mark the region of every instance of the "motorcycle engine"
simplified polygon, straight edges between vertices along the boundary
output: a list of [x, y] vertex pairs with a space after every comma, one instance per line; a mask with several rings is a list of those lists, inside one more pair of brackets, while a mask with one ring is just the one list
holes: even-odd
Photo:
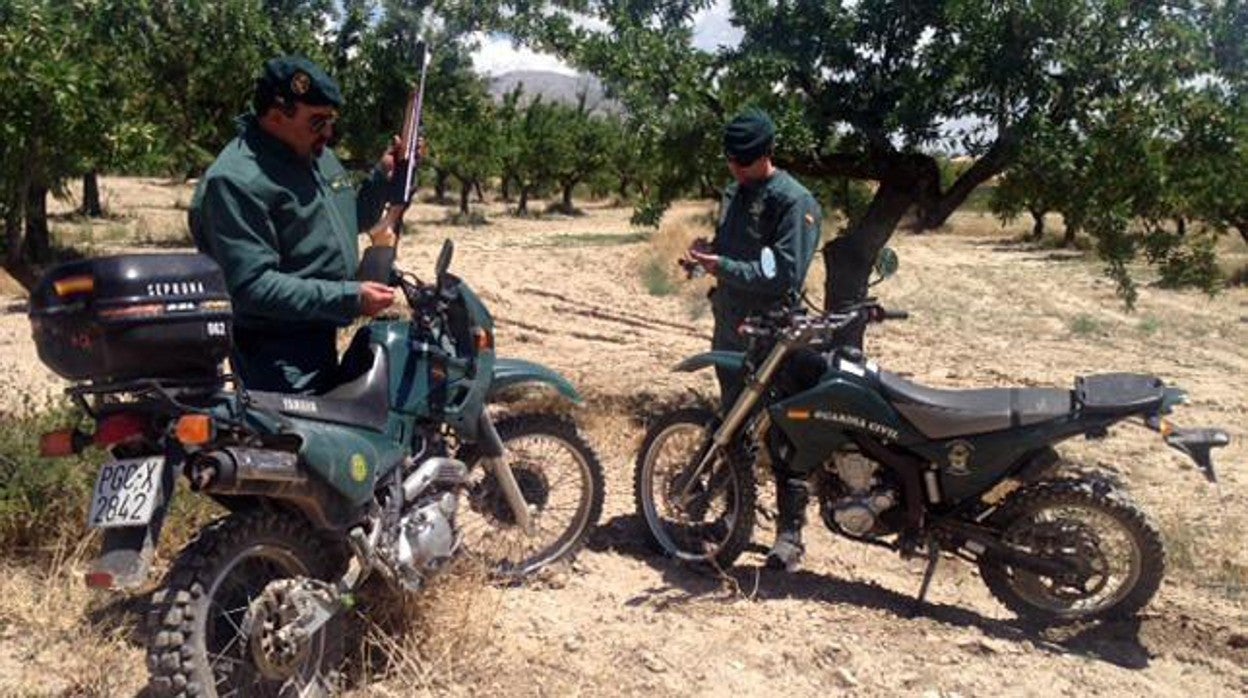
[[879, 463], [866, 457], [855, 449], [837, 451], [825, 466], [825, 473], [833, 482], [823, 498], [822, 514], [829, 526], [838, 529], [851, 536], [864, 537], [877, 533], [878, 515], [896, 505], [898, 501], [895, 490], [882, 480]]
[[458, 547], [460, 538], [456, 528], [455, 518], [459, 504], [459, 491], [466, 478], [466, 470], [462, 462], [447, 458], [432, 458], [423, 463], [405, 478], [402, 486], [403, 498], [406, 504], [393, 531], [392, 543], [384, 547], [388, 561], [402, 583], [410, 590], [419, 589], [426, 574], [437, 569], [450, 559]]

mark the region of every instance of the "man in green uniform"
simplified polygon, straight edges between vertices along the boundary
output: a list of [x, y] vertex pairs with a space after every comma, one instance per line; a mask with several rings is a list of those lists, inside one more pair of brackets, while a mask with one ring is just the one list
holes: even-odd
[[198, 249], [214, 258], [223, 269], [235, 310], [233, 368], [248, 389], [310, 394], [327, 390], [337, 364], [336, 333], [359, 316], [374, 316], [394, 302], [394, 291], [381, 283], [355, 281], [359, 259], [358, 234], [375, 224], [369, 234], [382, 235], [401, 219], [403, 207], [391, 206], [379, 221], [385, 202], [385, 187], [394, 167], [392, 153], [388, 153], [357, 193], [350, 176], [328, 146], [343, 98], [336, 82], [307, 58], [289, 56], [268, 60], [256, 82], [251, 112], [239, 118], [239, 134], [221, 152], [196, 187], [189, 213], [191, 233]]
[[[713, 349], [740, 351], [746, 346], [736, 329], [747, 316], [769, 309], [794, 294], [800, 294], [820, 235], [821, 209], [811, 193], [788, 173], [777, 168], [772, 161], [776, 126], [765, 112], [751, 107], [733, 119], [725, 129], [723, 143], [730, 170], [736, 181], [726, 188], [721, 205], [721, 218], [712, 242], [697, 241], [689, 251], [689, 262], [699, 264], [718, 281], [711, 297], [714, 320]], [[809, 494], [805, 474], [790, 472], [782, 463], [775, 463], [779, 520], [777, 539], [768, 557], [768, 567], [796, 570], [804, 549], [800, 538]], [[742, 391], [741, 376], [721, 369], [718, 373], [723, 407], [727, 411]]]

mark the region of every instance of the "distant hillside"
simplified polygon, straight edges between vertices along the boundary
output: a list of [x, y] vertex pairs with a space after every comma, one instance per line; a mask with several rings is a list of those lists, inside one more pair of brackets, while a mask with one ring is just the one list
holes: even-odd
[[595, 112], [618, 112], [622, 109], [617, 103], [606, 98], [602, 84], [595, 77], [584, 75], [573, 75], [544, 71], [512, 71], [492, 78], [490, 82], [490, 94], [498, 102], [518, 85], [523, 85], [523, 99], [526, 103], [539, 94], [546, 101], [569, 104], [575, 104], [582, 92], [586, 93], [588, 106]]

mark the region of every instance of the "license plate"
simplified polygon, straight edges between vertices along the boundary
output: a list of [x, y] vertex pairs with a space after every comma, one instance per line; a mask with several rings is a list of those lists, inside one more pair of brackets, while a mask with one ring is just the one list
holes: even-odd
[[161, 483], [164, 458], [159, 456], [145, 458], [113, 461], [102, 466], [95, 488], [88, 523], [91, 528], [108, 528], [146, 525], [151, 519]]

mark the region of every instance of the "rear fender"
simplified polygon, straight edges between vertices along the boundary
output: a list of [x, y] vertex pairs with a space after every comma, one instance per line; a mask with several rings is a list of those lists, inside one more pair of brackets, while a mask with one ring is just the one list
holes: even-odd
[[497, 395], [510, 388], [524, 384], [539, 384], [552, 386], [562, 395], [578, 405], [583, 404], [583, 399], [570, 381], [551, 369], [536, 363], [523, 360], [498, 358], [494, 363], [491, 383], [486, 399], [492, 401]]
[[741, 374], [745, 369], [745, 356], [744, 352], [717, 350], [690, 356], [671, 369], [678, 372], [695, 372], [704, 368], [711, 367]]
[[173, 496], [176, 479], [182, 468], [185, 456], [179, 451], [167, 453], [158, 492], [151, 519], [146, 526], [103, 529], [101, 553], [91, 564], [86, 574], [86, 582], [89, 587], [125, 590], [132, 590], [143, 586], [147, 583], [151, 564]]

